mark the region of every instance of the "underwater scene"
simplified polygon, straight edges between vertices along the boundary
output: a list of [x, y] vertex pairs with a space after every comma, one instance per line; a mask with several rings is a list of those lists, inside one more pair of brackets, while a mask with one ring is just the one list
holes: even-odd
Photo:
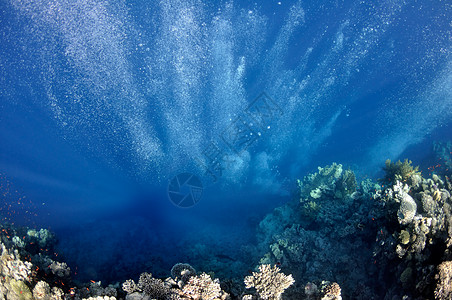
[[446, 1], [386, 0], [382, 1], [320, 0], [315, 1], [89, 0], [2, 0], [0, 10], [0, 300], [121, 299], [129, 300], [300, 299], [452, 299], [452, 2]]

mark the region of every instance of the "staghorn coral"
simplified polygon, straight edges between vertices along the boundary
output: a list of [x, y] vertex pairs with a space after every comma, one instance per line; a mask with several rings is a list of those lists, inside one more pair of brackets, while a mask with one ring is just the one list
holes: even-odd
[[211, 276], [203, 272], [200, 276], [192, 276], [184, 287], [180, 293], [180, 296], [185, 299], [194, 299], [207, 300], [222, 299], [226, 299], [228, 295], [221, 290], [220, 284], [218, 279], [212, 280]]
[[269, 265], [259, 265], [259, 273], [253, 271], [253, 275], [245, 277], [244, 281], [246, 288], [255, 288], [260, 299], [267, 299], [272, 300], [281, 299], [281, 296], [287, 288], [291, 286], [294, 282], [292, 275], [287, 275], [280, 273], [280, 269], [275, 265], [272, 267]]
[[152, 277], [152, 274], [148, 273], [142, 273], [140, 276], [138, 283], [138, 288], [142, 291], [147, 295], [155, 299], [165, 299], [166, 295], [171, 293], [170, 292], [170, 288], [166, 286], [162, 280], [161, 279], [157, 279]]

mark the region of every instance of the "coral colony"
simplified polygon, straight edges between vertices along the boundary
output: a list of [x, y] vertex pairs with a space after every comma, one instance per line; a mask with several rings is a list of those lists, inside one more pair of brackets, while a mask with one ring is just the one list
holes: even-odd
[[[353, 299], [452, 299], [452, 254], [450, 250], [452, 243], [452, 182], [448, 168], [424, 178], [410, 160], [394, 163], [388, 160], [383, 168], [384, 178], [377, 183], [369, 179], [358, 182], [353, 171], [335, 163], [324, 167], [298, 181], [296, 196], [289, 202], [270, 213], [259, 224], [255, 253], [262, 253], [255, 260], [256, 268], [240, 278], [218, 278], [208, 270], [197, 270], [188, 263], [177, 263], [170, 271], [167, 278], [157, 278], [145, 271], [137, 278], [105, 286], [99, 281], [81, 283], [71, 278], [73, 272], [54, 252], [56, 238], [50, 231], [16, 227], [6, 223], [1, 225], [0, 299], [40, 300], [61, 299], [117, 299], [136, 300], [159, 299], [336, 299], [348, 298]], [[436, 144], [435, 149], [446, 163], [450, 158], [448, 152]], [[451, 147], [444, 143], [443, 148]]]

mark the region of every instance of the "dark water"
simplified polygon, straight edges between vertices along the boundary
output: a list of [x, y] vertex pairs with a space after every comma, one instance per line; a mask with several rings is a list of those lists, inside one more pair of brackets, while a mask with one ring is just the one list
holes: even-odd
[[[4, 201], [3, 217], [12, 222], [53, 228], [59, 235], [61, 252], [83, 279], [123, 280], [146, 270], [163, 275], [177, 262], [202, 261], [202, 256], [217, 257], [216, 267], [244, 259], [242, 249], [255, 243], [255, 227], [267, 212], [289, 200], [295, 180], [322, 165], [335, 161], [351, 167], [361, 177], [376, 177], [386, 159], [409, 158], [425, 167], [433, 163], [432, 140], [450, 140], [452, 119], [451, 8], [447, 2], [385, 1], [374, 4], [351, 1], [267, 1], [262, 3], [181, 1], [43, 1], [11, 0], [0, 3], [1, 46], [0, 51], [0, 169]], [[185, 171], [198, 177], [202, 183], [202, 198], [191, 208], [178, 208], [168, 198], [168, 184], [173, 177]], [[239, 274], [257, 263], [247, 257], [249, 264], [236, 265]]]

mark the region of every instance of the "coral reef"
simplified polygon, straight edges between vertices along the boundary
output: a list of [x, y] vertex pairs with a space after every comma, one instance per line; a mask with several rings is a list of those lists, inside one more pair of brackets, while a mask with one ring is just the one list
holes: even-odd
[[0, 244], [1, 255], [0, 264], [0, 299], [39, 300], [60, 300], [72, 298], [77, 299], [104, 299], [109, 300], [116, 299], [117, 291], [115, 287], [111, 286], [103, 288], [100, 283], [93, 282], [88, 285], [78, 287], [72, 282], [70, 269], [65, 262], [60, 262], [55, 260], [57, 255], [54, 251], [55, 235], [46, 229], [35, 230], [37, 229], [20, 228], [7, 224], [1, 224], [0, 238], [2, 242]]
[[331, 219], [330, 212], [333, 211], [330, 206], [336, 206], [339, 210], [345, 203], [353, 201], [352, 195], [356, 192], [357, 188], [356, 178], [354, 172], [348, 169], [344, 170], [341, 164], [334, 163], [323, 168], [318, 167], [318, 172], [308, 175], [302, 180], [297, 180], [298, 184], [302, 215], [310, 220], [320, 222], [329, 222]]
[[[229, 295], [221, 289], [220, 284], [218, 279], [212, 279], [210, 275], [203, 273], [197, 276], [193, 267], [187, 264], [178, 263], [173, 267], [171, 271], [173, 278], [168, 278], [164, 281], [153, 277], [150, 273], [142, 273], [137, 284], [132, 280], [128, 280], [123, 283], [122, 288], [127, 294], [126, 297], [127, 300], [136, 299], [148, 299], [149, 297], [153, 299], [194, 299], [205, 300], [228, 299]], [[180, 276], [187, 277], [185, 282]], [[181, 279], [177, 283], [175, 280]]]
[[245, 277], [244, 281], [247, 289], [255, 287], [259, 299], [272, 300], [276, 300], [281, 298], [282, 293], [295, 282], [291, 275], [287, 275], [280, 273], [280, 269], [276, 265], [272, 267], [269, 265], [262, 265], [258, 267], [260, 272], [255, 272], [250, 276]]
[[[298, 181], [297, 196], [267, 215], [258, 225], [258, 244], [246, 245], [240, 250], [246, 258], [258, 265], [258, 270], [247, 276], [234, 274], [220, 282], [218, 273], [199, 273], [188, 263], [177, 263], [171, 269], [171, 277], [155, 277], [150, 273], [142, 273], [137, 282], [131, 279], [124, 281], [121, 288], [119, 282], [103, 287], [101, 282], [77, 283], [71, 279], [71, 270], [66, 263], [58, 260], [54, 248], [56, 238], [49, 230], [21, 228], [6, 224], [0, 224], [0, 299], [39, 300], [80, 299], [107, 300], [123, 299], [130, 300], [174, 300], [275, 299], [339, 300], [343, 297], [353, 299], [452, 299], [452, 183], [448, 175], [433, 173], [430, 178], [424, 178], [412, 164], [410, 160], [395, 163], [387, 162], [385, 180], [389, 185], [381, 186], [369, 179], [357, 182], [354, 172], [335, 163], [324, 167]], [[220, 252], [211, 254], [202, 243], [192, 246], [200, 258], [213, 259], [217, 268], [228, 264], [242, 268], [245, 263]]]
[[391, 296], [396, 297], [409, 296], [415, 298], [428, 298], [447, 299], [447, 287], [435, 288], [435, 273], [438, 267], [440, 282], [447, 282], [447, 263], [441, 262], [451, 260], [451, 254], [449, 249], [452, 244], [452, 210], [451, 185], [447, 176], [443, 178], [435, 173], [431, 178], [424, 178], [418, 174], [413, 174], [403, 183], [397, 180], [393, 185], [375, 192], [374, 197], [385, 217], [380, 221], [381, 233], [377, 236], [378, 240], [374, 248], [374, 257], [379, 266], [379, 275], [381, 282], [387, 284], [387, 290], [393, 291]]
[[349, 169], [348, 170], [344, 170], [342, 165], [334, 163], [332, 165], [324, 167], [318, 167], [318, 172], [308, 175], [302, 180], [297, 181], [300, 193], [300, 199], [302, 202], [313, 201], [322, 197], [326, 197], [338, 199], [346, 199], [346, 195], [350, 195], [356, 191], [357, 185], [356, 178], [354, 172]]
[[[265, 252], [258, 263], [263, 264], [277, 264], [293, 275], [296, 281], [302, 283], [310, 282], [304, 289], [306, 297], [310, 299], [318, 299], [322, 290], [319, 280], [330, 280], [340, 284], [341, 292], [351, 298], [370, 299], [411, 297], [416, 298], [433, 298], [436, 285], [435, 276], [437, 268], [441, 263], [452, 259], [452, 214], [451, 183], [448, 177], [432, 174], [431, 178], [423, 178], [410, 161], [393, 163], [388, 161], [386, 165], [387, 175], [385, 181], [393, 183], [383, 188], [368, 179], [358, 184], [347, 185], [355, 188], [346, 188], [353, 193], [337, 193], [338, 179], [344, 178], [341, 165], [335, 164], [325, 167], [299, 181], [299, 198], [276, 209], [259, 224], [260, 238], [259, 250]], [[438, 289], [436, 294], [447, 294], [446, 288]], [[379, 286], [368, 279], [378, 277]], [[446, 276], [436, 275], [444, 282], [448, 280]], [[297, 285], [294, 290], [299, 291], [303, 287]]]
[[[286, 271], [292, 274], [295, 280], [301, 284], [318, 280], [325, 280], [336, 281], [346, 290], [348, 295], [354, 295], [361, 285], [372, 285], [370, 278], [375, 274], [376, 268], [372, 261], [372, 244], [375, 240], [376, 224], [374, 220], [377, 213], [373, 206], [372, 196], [378, 186], [368, 180], [358, 186], [355, 176], [351, 170], [344, 170], [342, 165], [333, 163], [298, 181], [299, 193], [296, 198], [283, 206], [276, 209], [259, 223], [259, 250], [264, 253], [258, 264], [278, 264]], [[306, 215], [307, 204], [312, 214]], [[309, 202], [315, 202], [316, 206], [311, 206]], [[295, 290], [304, 288], [298, 285]]]

